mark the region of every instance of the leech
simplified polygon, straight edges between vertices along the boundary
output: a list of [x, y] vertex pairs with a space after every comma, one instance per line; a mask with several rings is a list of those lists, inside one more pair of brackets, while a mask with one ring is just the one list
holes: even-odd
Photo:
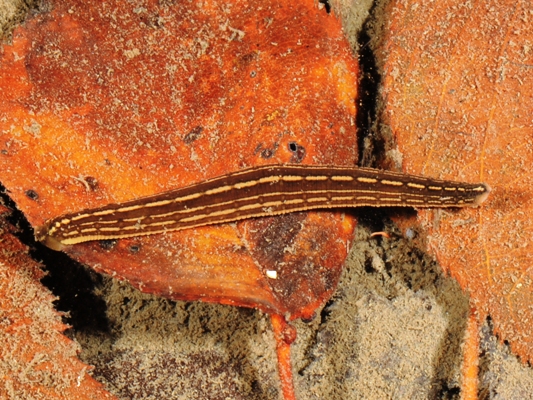
[[368, 168], [327, 166], [273, 165], [250, 168], [204, 181], [185, 187], [138, 199], [62, 215], [49, 220], [36, 230], [36, 238], [52, 249], [59, 250], [65, 246], [95, 240], [107, 240], [155, 234], [235, 221], [250, 218], [276, 215], [299, 211], [334, 208], [348, 208], [365, 206], [380, 207], [474, 207], [480, 205], [488, 196], [491, 187], [483, 183], [474, 184], [440, 180], [430, 178]]

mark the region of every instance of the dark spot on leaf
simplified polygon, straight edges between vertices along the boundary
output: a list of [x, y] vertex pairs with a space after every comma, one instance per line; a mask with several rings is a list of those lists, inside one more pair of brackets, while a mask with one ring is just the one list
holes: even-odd
[[274, 154], [274, 152], [270, 149], [265, 149], [261, 151], [261, 157], [265, 159], [270, 159]]
[[304, 147], [300, 145], [295, 142], [289, 142], [288, 146], [289, 150], [293, 153], [290, 160], [291, 163], [299, 163], [304, 159], [306, 152]]
[[117, 242], [117, 240], [111, 239], [107, 240], [103, 240], [99, 241], [99, 244], [102, 249], [106, 250], [110, 250], [116, 246]]
[[31, 189], [30, 189], [25, 192], [25, 193], [27, 197], [35, 201], [37, 201], [39, 198], [39, 196], [37, 192]]
[[194, 128], [183, 138], [184, 143], [186, 144], [190, 144], [196, 140], [200, 137], [204, 127], [198, 126]]
[[154, 14], [145, 15], [141, 15], [140, 17], [140, 21], [149, 28], [158, 29], [162, 28], [164, 24], [162, 23], [163, 19], [156, 13], [152, 13]]
[[98, 188], [98, 182], [96, 178], [89, 176], [85, 178], [85, 181], [91, 190], [92, 191], [96, 191]]
[[250, 53], [245, 54], [239, 58], [238, 62], [242, 68], [247, 66], [258, 57], [256, 52], [252, 52]]
[[298, 146], [296, 142], [289, 142], [289, 143], [288, 147], [291, 152], [296, 152]]
[[263, 143], [261, 143], [256, 147], [255, 152], [255, 154], [260, 153], [260, 156], [264, 159], [270, 159], [276, 152], [280, 144], [276, 143], [270, 148], [265, 148], [263, 147]]

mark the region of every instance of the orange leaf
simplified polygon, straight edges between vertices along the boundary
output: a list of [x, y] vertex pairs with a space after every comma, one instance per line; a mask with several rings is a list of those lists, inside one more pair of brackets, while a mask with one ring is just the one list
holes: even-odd
[[[5, 46], [0, 71], [0, 114], [7, 116], [0, 121], [0, 156], [1, 180], [32, 225], [38, 226], [50, 217], [67, 212], [118, 202], [175, 188], [252, 165], [292, 162], [353, 165], [356, 160], [356, 142], [353, 126], [356, 66], [337, 20], [311, 1], [290, 3], [256, 1], [210, 2], [202, 6], [152, 2], [139, 9], [124, 1], [90, 3], [73, 1], [52, 3], [52, 12], [36, 16], [14, 33], [13, 47]], [[129, 280], [141, 290], [179, 299], [197, 299], [257, 307], [269, 312], [290, 313], [292, 319], [309, 315], [330, 296], [336, 285], [354, 228], [354, 219], [339, 213], [306, 213], [292, 215], [104, 244], [92, 243], [73, 246], [66, 253], [98, 270]], [[266, 277], [269, 270], [277, 270], [277, 281]]]
[[533, 82], [530, 78], [533, 65], [531, 11], [530, 2], [516, 1], [482, 2], [470, 7], [459, 1], [449, 1], [436, 3], [414, 2], [407, 7], [403, 3], [393, 2], [387, 9], [389, 23], [387, 36], [379, 51], [384, 60], [384, 91], [386, 103], [384, 118], [390, 125], [403, 158], [405, 171], [443, 178], [487, 182], [494, 188], [488, 200], [479, 210], [466, 210], [459, 213], [435, 211], [419, 212], [419, 221], [427, 229], [430, 247], [439, 260], [469, 293], [482, 321], [489, 313], [493, 319], [496, 332], [501, 338], [509, 341], [514, 352], [528, 361], [533, 361], [533, 332], [531, 328], [533, 296], [532, 240], [528, 233], [532, 230], [532, 178], [530, 168], [533, 157]]
[[2, 323], [0, 325], [0, 377], [0, 398], [91, 399], [96, 400], [116, 398], [103, 389], [101, 384], [95, 381], [88, 373], [91, 368], [77, 359], [78, 346], [60, 333], [67, 327], [61, 321], [60, 315], [54, 310], [52, 303], [54, 299], [50, 292], [42, 286], [39, 280], [43, 275], [39, 265], [28, 256], [27, 249], [9, 232], [15, 229], [4, 220], [9, 211], [0, 205], [0, 242], [2, 246], [0, 253], [0, 314]]

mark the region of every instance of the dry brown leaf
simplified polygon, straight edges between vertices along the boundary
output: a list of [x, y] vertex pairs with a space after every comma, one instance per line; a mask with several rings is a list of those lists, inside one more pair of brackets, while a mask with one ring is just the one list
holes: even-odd
[[380, 56], [383, 61], [385, 110], [383, 116], [394, 133], [406, 172], [469, 181], [486, 181], [493, 189], [488, 201], [479, 209], [459, 212], [427, 211], [419, 213], [419, 220], [429, 233], [429, 247], [437, 256], [440, 262], [470, 295], [481, 320], [490, 315], [501, 338], [509, 341], [514, 352], [525, 360], [533, 361], [533, 269], [532, 240], [530, 234], [533, 227], [531, 164], [533, 160], [533, 79], [533, 16], [530, 1], [494, 1], [471, 3], [452, 1], [433, 3], [414, 1], [391, 3], [386, 10], [386, 38], [380, 46]]
[[66, 327], [52, 305], [54, 298], [39, 282], [43, 275], [39, 265], [27, 254], [27, 249], [11, 232], [15, 229], [4, 220], [9, 211], [0, 205], [0, 344], [0, 398], [5, 399], [75, 399], [86, 400], [116, 399], [88, 374], [90, 367], [77, 359], [79, 348], [76, 344], [62, 334]]
[[[47, 218], [68, 212], [157, 193], [253, 165], [293, 162], [354, 165], [356, 158], [356, 142], [353, 125], [356, 66], [337, 20], [311, 1], [303, 3], [251, 2], [213, 2], [206, 5], [150, 2], [137, 8], [127, 2], [91, 3], [72, 1], [51, 3], [51, 12], [38, 15], [14, 33], [13, 47], [5, 45], [0, 72], [0, 110], [5, 117], [0, 121], [1, 180], [34, 227], [42, 224]], [[355, 222], [341, 213], [310, 213], [258, 220], [104, 244], [93, 243], [74, 246], [66, 251], [73, 257], [97, 269], [127, 280], [145, 291], [180, 299], [197, 299], [257, 307], [269, 312], [288, 313], [294, 318], [313, 315], [314, 309], [328, 298], [336, 286]], [[266, 270], [277, 269], [278, 280], [267, 279]]]

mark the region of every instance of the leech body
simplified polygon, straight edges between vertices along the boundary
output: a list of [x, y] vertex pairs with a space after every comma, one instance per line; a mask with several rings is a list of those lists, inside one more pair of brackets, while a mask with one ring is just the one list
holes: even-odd
[[332, 208], [346, 208], [366, 206], [382, 207], [401, 206], [420, 208], [477, 206], [483, 202], [490, 191], [488, 185], [480, 183], [474, 184], [446, 181], [368, 168], [325, 166], [275, 165], [250, 168], [218, 177], [185, 187], [147, 197], [68, 214], [49, 220], [37, 230], [36, 237], [49, 247], [58, 250], [65, 246], [93, 240], [115, 239], [154, 234], [240, 220], [247, 218], [276, 215], [298, 211]]

